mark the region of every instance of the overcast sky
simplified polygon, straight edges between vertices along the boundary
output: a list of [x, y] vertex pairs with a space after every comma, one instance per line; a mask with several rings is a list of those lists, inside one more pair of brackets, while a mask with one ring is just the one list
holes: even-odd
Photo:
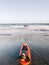
[[0, 0], [0, 23], [22, 23], [26, 22], [29, 23], [27, 22], [32, 23], [43, 23], [41, 22], [45, 23], [47, 22], [48, 24], [49, 22], [49, 0]]

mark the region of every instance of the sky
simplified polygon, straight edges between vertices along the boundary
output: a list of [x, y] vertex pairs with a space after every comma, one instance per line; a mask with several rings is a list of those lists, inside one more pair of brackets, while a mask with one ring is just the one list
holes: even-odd
[[0, 0], [0, 23], [49, 23], [49, 0]]

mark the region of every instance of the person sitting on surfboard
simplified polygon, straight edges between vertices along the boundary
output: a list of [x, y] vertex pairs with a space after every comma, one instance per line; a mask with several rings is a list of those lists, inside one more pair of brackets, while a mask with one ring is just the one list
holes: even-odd
[[18, 58], [19, 59], [23, 59], [27, 61], [31, 61], [30, 60], [27, 54], [28, 48], [26, 43], [23, 43], [23, 45], [21, 49], [20, 54]]

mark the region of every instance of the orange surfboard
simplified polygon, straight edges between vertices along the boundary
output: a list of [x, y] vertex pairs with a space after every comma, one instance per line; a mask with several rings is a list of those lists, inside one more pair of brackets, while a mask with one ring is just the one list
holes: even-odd
[[20, 64], [23, 65], [29, 65], [31, 61], [31, 56], [30, 49], [27, 43], [23, 43], [21, 48], [20, 51], [20, 56], [22, 53], [22, 49], [24, 45], [26, 45], [28, 50], [27, 51], [27, 56], [29, 57], [30, 61], [27, 61], [23, 59], [20, 59]]

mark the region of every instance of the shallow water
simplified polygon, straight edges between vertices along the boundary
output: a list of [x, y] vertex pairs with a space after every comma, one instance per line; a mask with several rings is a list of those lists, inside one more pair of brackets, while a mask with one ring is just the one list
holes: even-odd
[[28, 34], [30, 35], [25, 34], [24, 35], [10, 36], [4, 36], [0, 37], [0, 65], [20, 65], [19, 62], [19, 60], [17, 58], [19, 54], [21, 45], [23, 42], [27, 42], [31, 50], [32, 61], [30, 65], [49, 65], [49, 36], [36, 35], [32, 35]]

